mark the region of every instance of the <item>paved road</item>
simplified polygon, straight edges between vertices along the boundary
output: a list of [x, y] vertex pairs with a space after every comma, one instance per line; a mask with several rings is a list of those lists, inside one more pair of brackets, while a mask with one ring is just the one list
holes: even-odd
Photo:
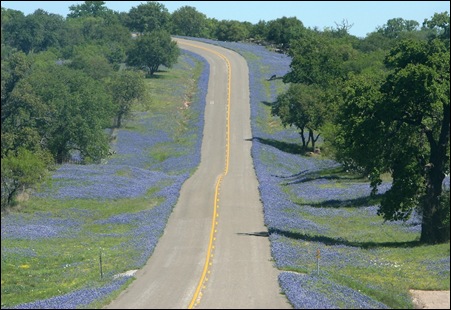
[[106, 308], [124, 309], [128, 308], [165, 309], [198, 308], [223, 308], [274, 309], [291, 308], [284, 295], [280, 295], [277, 280], [277, 271], [271, 262], [270, 247], [263, 221], [262, 207], [259, 197], [256, 178], [250, 153], [251, 143], [248, 68], [244, 58], [229, 50], [199, 42], [176, 39], [181, 48], [195, 52], [206, 58], [210, 65], [209, 87], [206, 102], [204, 132], [199, 169], [182, 186], [180, 197], [168, 221], [166, 228], [146, 266], [135, 274], [136, 280]]

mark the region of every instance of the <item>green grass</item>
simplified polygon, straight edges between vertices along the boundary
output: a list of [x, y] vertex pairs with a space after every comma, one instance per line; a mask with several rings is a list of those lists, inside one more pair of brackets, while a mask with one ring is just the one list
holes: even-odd
[[[2, 263], [1, 267], [2, 279], [2, 307], [43, 299], [80, 289], [88, 285], [101, 286], [104, 280], [100, 279], [99, 257], [101, 251], [103, 270], [105, 274], [114, 270], [125, 271], [131, 269], [129, 257], [136, 256], [135, 250], [131, 247], [121, 246], [132, 241], [133, 235], [127, 233], [136, 228], [134, 224], [98, 224], [98, 220], [107, 219], [114, 215], [125, 213], [133, 213], [152, 208], [163, 201], [162, 198], [151, 196], [159, 189], [155, 187], [149, 190], [146, 197], [131, 199], [123, 199], [102, 201], [82, 199], [64, 201], [48, 199], [34, 198], [27, 202], [22, 211], [24, 215], [28, 214], [30, 218], [37, 212], [52, 212], [52, 217], [78, 219], [82, 221], [80, 231], [71, 238], [54, 238], [43, 240], [14, 240], [8, 239], [2, 240]], [[34, 256], [15, 254], [4, 254], [3, 249], [33, 249]]]

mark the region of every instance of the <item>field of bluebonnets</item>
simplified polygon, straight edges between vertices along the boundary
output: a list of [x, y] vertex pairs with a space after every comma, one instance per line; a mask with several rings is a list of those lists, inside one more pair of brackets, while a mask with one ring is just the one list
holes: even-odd
[[[171, 103], [179, 104], [187, 89], [171, 95], [164, 88], [164, 79], [179, 77], [181, 81], [187, 72], [196, 72], [193, 54], [184, 53], [182, 62], [163, 76], [154, 90], [157, 96], [150, 111], [141, 113], [123, 130], [118, 131], [114, 144], [117, 154], [104, 165], [63, 165], [55, 175], [53, 185], [42, 198], [34, 197], [22, 213], [2, 218], [2, 308], [19, 304], [17, 296], [22, 295], [18, 308], [91, 308], [101, 304], [104, 298], [111, 298], [129, 278], [115, 276], [124, 271], [141, 267], [152, 252], [178, 194], [181, 185], [198, 162], [203, 101], [206, 89], [206, 66], [200, 75], [195, 106], [174, 116]], [[368, 182], [344, 171], [339, 164], [323, 156], [307, 157], [299, 153], [299, 135], [294, 129], [282, 127], [278, 119], [270, 115], [270, 104], [286, 87], [280, 79], [268, 79], [273, 75], [280, 77], [289, 71], [290, 58], [285, 55], [271, 52], [258, 45], [197, 39], [238, 51], [248, 61], [250, 76], [251, 122], [253, 134], [252, 154], [268, 229], [274, 263], [282, 272], [279, 277], [281, 290], [295, 308], [413, 308], [408, 289], [449, 289], [449, 245], [423, 246], [418, 243], [420, 224], [416, 216], [407, 222], [385, 223], [376, 214], [378, 200], [369, 198], [370, 188]], [[103, 253], [103, 278], [99, 279], [99, 251]], [[392, 185], [388, 178], [381, 186], [380, 195]], [[174, 134], [174, 129], [185, 133], [180, 136]], [[175, 122], [180, 126], [173, 128], [167, 124]]]
[[1, 218], [1, 308], [28, 309], [59, 308], [63, 309], [86, 308], [95, 308], [116, 295], [121, 287], [131, 280], [130, 275], [120, 275], [127, 271], [139, 269], [144, 265], [152, 253], [176, 202], [183, 182], [194, 172], [200, 161], [200, 150], [204, 118], [205, 98], [208, 84], [209, 66], [205, 60], [194, 53], [183, 51], [177, 64], [171, 69], [158, 73], [156, 78], [147, 80], [150, 103], [139, 106], [125, 127], [111, 132], [113, 155], [101, 164], [84, 165], [74, 164], [64, 164], [58, 168], [50, 182], [23, 204], [22, 212], [13, 212]]
[[[239, 52], [248, 62], [250, 78], [251, 124], [253, 135], [252, 155], [259, 184], [260, 195], [263, 203], [265, 224], [268, 228], [272, 254], [276, 267], [283, 271], [278, 278], [281, 289], [294, 308], [304, 309], [337, 308], [413, 308], [409, 289], [450, 290], [450, 244], [423, 246], [418, 243], [421, 226], [418, 214], [406, 222], [385, 222], [377, 216], [378, 198], [370, 198], [370, 187], [368, 181], [345, 171], [339, 164], [323, 156], [311, 157], [299, 154], [300, 137], [294, 128], [283, 128], [277, 118], [270, 116], [270, 105], [286, 87], [280, 79], [269, 79], [274, 75], [281, 77], [288, 72], [291, 59], [285, 55], [272, 52], [262, 46], [248, 44], [207, 40], [200, 41], [219, 45]], [[391, 183], [388, 177], [379, 188], [380, 195], [390, 188]], [[449, 187], [449, 176], [445, 185]]]

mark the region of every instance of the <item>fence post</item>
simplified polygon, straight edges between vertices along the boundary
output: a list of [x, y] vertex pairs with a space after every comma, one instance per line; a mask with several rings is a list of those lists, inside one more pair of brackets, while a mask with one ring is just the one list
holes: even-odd
[[103, 279], [103, 275], [102, 262], [102, 251], [100, 247], [99, 252], [99, 259], [100, 275], [101, 279]]
[[317, 273], [319, 276], [319, 265], [320, 253], [320, 249], [317, 249], [316, 253], [317, 263]]

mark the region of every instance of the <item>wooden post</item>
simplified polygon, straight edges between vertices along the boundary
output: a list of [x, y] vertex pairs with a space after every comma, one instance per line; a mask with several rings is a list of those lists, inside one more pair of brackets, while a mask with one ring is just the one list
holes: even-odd
[[100, 275], [101, 279], [103, 279], [103, 275], [102, 262], [102, 252], [100, 248], [99, 253], [99, 259]]
[[317, 263], [317, 273], [319, 276], [319, 263], [320, 255], [320, 251], [318, 248], [316, 253]]

